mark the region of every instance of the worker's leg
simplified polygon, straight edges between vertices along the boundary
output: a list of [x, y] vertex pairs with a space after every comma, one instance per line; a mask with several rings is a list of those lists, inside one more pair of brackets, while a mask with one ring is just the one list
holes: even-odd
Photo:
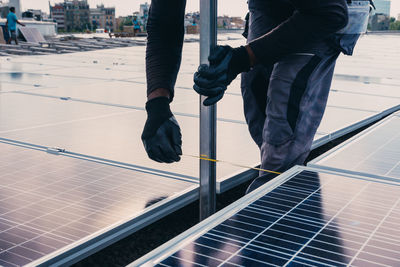
[[10, 30], [9, 32], [9, 37], [7, 41], [7, 44], [11, 44], [12, 39], [12, 35]]
[[[340, 52], [330, 48], [323, 42], [309, 49], [310, 53], [301, 53], [288, 56], [275, 64], [269, 84], [266, 113], [267, 114], [263, 130], [263, 142], [261, 148], [261, 168], [269, 170], [283, 172], [296, 165], [303, 165], [308, 155], [316, 132], [324, 113], [333, 75], [336, 60]], [[271, 179], [275, 175], [267, 174], [261, 172], [260, 177], [255, 180], [249, 188], [248, 193]]]
[[258, 66], [253, 69], [247, 73], [243, 73], [241, 83], [242, 94], [244, 107], [244, 112], [249, 131], [253, 139], [259, 147], [261, 149], [263, 141], [262, 135], [264, 122], [265, 122], [266, 116], [265, 112], [267, 100], [267, 94], [270, 74], [271, 72], [266, 68], [262, 66]]
[[14, 41], [17, 46], [18, 44], [17, 38], [16, 31], [11, 31], [11, 40], [15, 40]]
[[[267, 93], [269, 85], [269, 81], [273, 66], [266, 66], [258, 65], [248, 72], [241, 75], [241, 86], [244, 105], [244, 112], [249, 131], [253, 139], [260, 148], [263, 142], [262, 133], [266, 117], [265, 113], [267, 100]], [[271, 19], [261, 10], [250, 10], [249, 17], [248, 42], [249, 42], [265, 34], [275, 27], [278, 24]]]

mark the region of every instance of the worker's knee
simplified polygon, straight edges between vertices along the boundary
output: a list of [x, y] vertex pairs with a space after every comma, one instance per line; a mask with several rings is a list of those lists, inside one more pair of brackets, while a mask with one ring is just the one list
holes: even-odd
[[264, 139], [267, 143], [275, 146], [279, 146], [284, 144], [293, 139], [294, 135], [294, 133], [290, 126], [288, 122], [285, 118], [274, 118], [270, 116], [267, 119], [264, 129]]

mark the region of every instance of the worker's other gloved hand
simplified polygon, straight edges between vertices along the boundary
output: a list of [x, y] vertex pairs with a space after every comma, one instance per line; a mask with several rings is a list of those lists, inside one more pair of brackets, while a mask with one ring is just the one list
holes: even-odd
[[172, 113], [169, 104], [169, 99], [165, 97], [159, 97], [149, 100], [146, 104], [146, 108], [148, 116], [141, 138], [149, 158], [161, 163], [171, 163], [180, 161], [180, 157], [182, 154], [182, 137], [179, 125]]
[[213, 52], [209, 55], [209, 66], [204, 64], [199, 66], [198, 70], [194, 75], [194, 89], [197, 93], [208, 97], [203, 104], [207, 106], [215, 104], [222, 98], [227, 87], [240, 73], [248, 71], [250, 68], [250, 59], [246, 48], [242, 46], [237, 48], [233, 48], [229, 46], [217, 46]]

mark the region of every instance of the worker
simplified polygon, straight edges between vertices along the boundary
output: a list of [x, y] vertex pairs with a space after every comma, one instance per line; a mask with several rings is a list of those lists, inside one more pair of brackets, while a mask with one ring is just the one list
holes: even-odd
[[134, 30], [135, 36], [136, 34], [141, 32], [141, 29], [140, 24], [136, 17], [133, 18], [133, 24]]
[[[194, 89], [200, 94], [208, 97], [203, 104], [208, 106], [216, 103], [222, 98], [227, 87], [239, 74], [243, 72], [241, 83], [245, 116], [252, 137], [259, 147], [261, 154], [261, 168], [279, 172], [285, 171], [294, 165], [303, 164], [309, 154], [313, 139], [324, 112], [331, 84], [335, 63], [341, 51], [351, 51], [359, 35], [352, 35], [352, 38], [343, 38], [336, 33], [347, 25], [349, 20], [347, 0], [249, 0], [249, 24], [247, 45], [240, 47], [219, 46], [211, 54], [209, 58], [210, 65], [201, 65], [194, 78]], [[148, 116], [142, 136], [143, 142], [149, 157], [159, 162], [169, 163], [179, 161], [182, 154], [181, 145], [181, 135], [179, 125], [170, 109], [170, 104], [173, 100], [175, 84], [180, 65], [184, 30], [184, 16], [186, 0], [153, 0], [151, 5], [148, 26], [148, 40], [146, 56], [147, 86], [148, 99], [146, 106]], [[261, 172], [249, 187], [248, 192], [252, 191], [273, 178], [274, 175]]]
[[19, 22], [15, 13], [15, 7], [10, 7], [10, 11], [8, 15], [7, 16], [6, 27], [10, 33], [10, 38], [8, 39], [7, 44], [11, 44], [11, 41], [14, 40], [15, 44], [18, 45], [17, 36], [17, 27], [16, 25], [18, 24], [22, 26], [24, 26], [26, 25], [20, 22]]

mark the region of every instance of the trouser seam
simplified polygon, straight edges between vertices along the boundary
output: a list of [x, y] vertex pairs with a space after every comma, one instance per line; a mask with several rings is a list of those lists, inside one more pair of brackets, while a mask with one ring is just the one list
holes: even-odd
[[309, 86], [310, 79], [317, 68], [322, 61], [322, 58], [318, 56], [313, 56], [309, 62], [299, 71], [295, 78], [292, 85], [288, 101], [287, 112], [287, 120], [294, 134], [298, 123], [300, 112], [301, 114], [301, 104], [304, 96]]

